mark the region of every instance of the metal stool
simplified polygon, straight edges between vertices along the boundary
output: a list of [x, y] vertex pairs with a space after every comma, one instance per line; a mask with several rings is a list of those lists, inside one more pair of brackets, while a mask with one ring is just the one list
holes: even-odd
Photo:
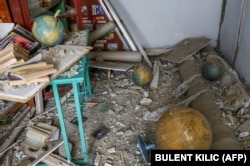
[[[52, 87], [55, 101], [58, 113], [59, 120], [62, 134], [63, 138], [66, 155], [67, 159], [77, 164], [83, 164], [88, 163], [88, 159], [86, 141], [85, 139], [84, 128], [82, 121], [82, 114], [83, 108], [86, 104], [89, 97], [92, 95], [91, 90], [91, 86], [88, 69], [88, 56], [86, 56], [80, 59], [77, 64], [79, 69], [77, 74], [71, 77], [63, 76], [61, 76], [51, 82]], [[64, 121], [64, 117], [61, 102], [61, 97], [59, 94], [58, 90], [58, 86], [62, 85], [66, 85], [71, 83], [72, 87], [72, 91], [73, 95], [71, 96], [67, 96], [67, 99], [72, 98], [70, 99], [74, 99], [74, 104], [76, 110], [76, 114], [78, 122], [78, 126], [80, 137], [81, 149], [83, 157], [83, 159], [72, 161], [72, 157], [70, 151], [69, 143], [67, 134], [67, 130]]]

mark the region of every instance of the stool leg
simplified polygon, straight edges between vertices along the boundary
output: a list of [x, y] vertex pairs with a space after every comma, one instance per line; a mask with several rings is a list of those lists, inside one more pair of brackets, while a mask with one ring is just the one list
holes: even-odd
[[71, 155], [70, 150], [67, 134], [66, 127], [65, 128], [64, 118], [61, 105], [60, 98], [57, 86], [56, 84], [52, 84], [53, 91], [56, 104], [56, 106], [58, 114], [61, 130], [63, 138], [65, 150], [67, 159], [70, 160], [72, 159]]
[[86, 144], [84, 131], [84, 127], [82, 121], [82, 112], [80, 104], [80, 99], [79, 101], [80, 97], [79, 94], [80, 88], [78, 83], [76, 82], [74, 82], [73, 85], [74, 93], [74, 97], [76, 109], [77, 115], [78, 125], [80, 137], [81, 147], [82, 153], [84, 158], [84, 162], [87, 163], [88, 163], [87, 147]]
[[86, 83], [88, 92], [88, 96], [93, 96], [93, 94], [91, 88], [91, 84], [89, 74], [88, 68], [87, 67], [87, 71], [85, 79], [86, 77]]
[[91, 88], [91, 84], [89, 74], [89, 64], [88, 66], [89, 62], [89, 55], [86, 56], [85, 65], [83, 66], [86, 66], [86, 71], [84, 73], [86, 74], [85, 79], [86, 77], [86, 83], [88, 92], [88, 96], [93, 96], [93, 94]]

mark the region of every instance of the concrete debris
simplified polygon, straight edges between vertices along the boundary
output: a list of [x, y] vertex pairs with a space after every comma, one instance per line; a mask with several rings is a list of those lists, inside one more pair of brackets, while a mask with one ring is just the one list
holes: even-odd
[[[60, 156], [65, 157], [66, 157], [65, 147], [64, 144], [62, 145], [58, 148], [58, 152]], [[72, 143], [69, 142], [69, 147], [71, 152], [72, 150], [72, 145], [73, 147]]]
[[108, 149], [108, 153], [115, 153], [116, 152], [115, 147], [111, 147], [113, 148]]
[[241, 132], [239, 135], [239, 137], [246, 137], [250, 135], [250, 132]]
[[152, 102], [152, 100], [148, 98], [142, 98], [144, 99], [140, 100], [140, 104], [143, 105], [150, 105]]
[[99, 166], [101, 159], [101, 155], [97, 154], [97, 155], [94, 161], [94, 166]]
[[113, 159], [110, 157], [109, 156], [106, 160], [105, 164], [103, 165], [106, 166], [113, 166]]
[[241, 132], [245, 132], [249, 131], [250, 133], [250, 119], [249, 119], [245, 121], [240, 125], [238, 126], [237, 130]]
[[24, 159], [28, 157], [29, 156], [25, 154], [24, 151], [15, 151], [15, 157], [16, 157], [18, 161], [22, 161]]
[[[155, 142], [155, 137], [154, 135], [157, 119], [166, 111], [170, 108], [177, 105], [189, 105], [198, 96], [206, 92], [206, 91], [193, 92], [190, 98], [186, 96], [186, 87], [181, 82], [179, 72], [179, 65], [175, 63], [166, 61], [161, 61], [159, 81], [157, 90], [152, 90], [148, 87], [141, 87], [134, 85], [131, 77], [133, 70], [129, 70], [125, 72], [113, 72], [109, 81], [105, 70], [91, 68], [90, 74], [92, 90], [94, 95], [89, 99], [89, 103], [96, 103], [95, 106], [85, 105], [82, 115], [88, 119], [83, 122], [88, 153], [95, 155], [92, 165], [98, 166], [100, 165], [111, 166], [115, 165], [120, 166], [141, 166], [145, 165], [139, 150], [136, 145], [136, 136], [140, 135], [149, 140], [146, 141]], [[228, 75], [228, 72], [220, 80], [213, 82], [207, 81], [207, 91], [211, 92], [216, 102], [220, 107], [218, 115], [223, 124], [233, 131], [242, 149], [250, 149], [250, 122], [249, 99], [244, 86], [236, 81], [238, 77], [231, 68]], [[78, 126], [71, 123], [72, 118], [76, 116], [74, 104], [68, 105], [65, 103], [63, 106], [65, 121], [69, 134], [69, 140], [72, 145], [72, 159], [78, 159], [82, 157], [81, 150], [79, 143], [80, 138], [78, 131]], [[46, 119], [53, 119], [52, 125], [59, 127], [59, 123], [55, 106], [54, 100], [51, 99], [47, 101], [45, 110], [52, 110], [44, 114], [37, 116], [31, 120], [26, 120], [22, 125], [31, 127], [35, 125], [39, 122], [45, 122]], [[15, 166], [26, 157], [21, 154], [22, 149], [14, 151], [12, 166]], [[210, 54], [201, 51], [196, 53], [197, 66], [202, 64], [203, 60]], [[0, 115], [2, 110], [6, 105], [2, 100], [0, 103]], [[25, 129], [18, 140], [24, 140], [26, 131]], [[61, 150], [62, 146], [57, 152], [62, 157], [66, 155]], [[104, 129], [97, 131], [99, 126], [105, 126], [106, 132], [102, 133]], [[185, 85], [192, 84], [192, 80], [188, 80]], [[55, 141], [51, 141], [47, 146], [52, 146]], [[63, 56], [64, 51], [60, 51], [59, 56]], [[195, 79], [202, 77], [197, 75]], [[155, 56], [149, 58], [158, 58]]]

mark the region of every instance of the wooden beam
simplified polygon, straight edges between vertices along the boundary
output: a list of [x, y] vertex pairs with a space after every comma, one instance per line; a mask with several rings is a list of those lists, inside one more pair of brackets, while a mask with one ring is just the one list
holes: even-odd
[[136, 64], [132, 63], [125, 63], [109, 62], [101, 62], [92, 61], [88, 62], [91, 64], [89, 66], [93, 68], [96, 68], [109, 70], [124, 71], [126, 71], [131, 68]]
[[156, 90], [158, 87], [159, 76], [160, 70], [160, 61], [159, 60], [155, 60], [154, 62], [153, 73], [153, 78], [150, 84], [150, 89]]
[[32, 166], [34, 166], [44, 159], [51, 153], [59, 147], [65, 142], [61, 141], [60, 142], [51, 147], [49, 150], [43, 152], [43, 153], [36, 157], [37, 159], [32, 162], [31, 165]]

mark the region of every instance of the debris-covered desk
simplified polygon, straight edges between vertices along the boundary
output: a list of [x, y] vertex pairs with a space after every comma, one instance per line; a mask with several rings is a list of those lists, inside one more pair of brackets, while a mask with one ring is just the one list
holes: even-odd
[[[65, 54], [65, 56], [60, 59], [61, 58], [54, 59], [54, 63], [53, 61], [53, 55], [44, 53], [45, 52], [41, 51], [42, 60], [46, 62], [51, 64], [52, 63], [56, 66], [57, 72], [50, 76], [50, 81], [54, 80], [55, 79], [67, 70], [83, 57], [88, 54], [92, 47], [84, 46], [62, 45], [58, 45], [52, 48], [57, 49], [59, 55], [61, 53], [60, 52]], [[0, 99], [24, 103], [28, 102], [30, 100], [41, 92], [45, 87], [49, 85], [50, 82], [42, 82], [37, 84], [33, 84], [20, 86], [10, 86], [6, 83], [3, 80], [0, 85], [1, 92], [0, 93]]]

